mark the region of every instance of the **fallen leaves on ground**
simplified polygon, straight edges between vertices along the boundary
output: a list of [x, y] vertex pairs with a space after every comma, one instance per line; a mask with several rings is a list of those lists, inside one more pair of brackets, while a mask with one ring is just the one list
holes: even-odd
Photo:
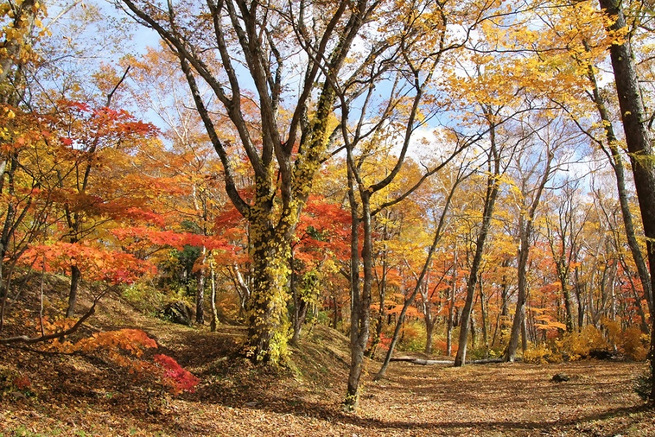
[[[30, 390], [6, 392], [0, 396], [0, 435], [197, 436], [241, 436], [264, 435], [302, 436], [456, 435], [503, 436], [604, 436], [608, 435], [655, 436], [655, 414], [645, 408], [632, 390], [633, 379], [645, 370], [645, 364], [591, 360], [553, 365], [503, 364], [471, 365], [461, 368], [392, 363], [385, 379], [373, 383], [372, 375], [380, 364], [369, 360], [359, 410], [354, 414], [343, 412], [340, 405], [345, 393], [348, 357], [346, 338], [324, 327], [315, 326], [295, 352], [291, 367], [275, 369], [254, 365], [240, 355], [240, 342], [245, 332], [239, 327], [224, 326], [216, 333], [174, 325], [130, 313], [128, 317], [98, 317], [103, 329], [128, 327], [111, 325], [116, 320], [132, 323], [157, 339], [161, 349], [201, 379], [196, 391], [171, 398], [155, 392], [116, 368], [90, 357], [34, 353], [15, 348], [1, 347], [2, 368], [12, 368], [31, 381]], [[565, 373], [571, 380], [559, 383], [551, 381], [556, 373]]]

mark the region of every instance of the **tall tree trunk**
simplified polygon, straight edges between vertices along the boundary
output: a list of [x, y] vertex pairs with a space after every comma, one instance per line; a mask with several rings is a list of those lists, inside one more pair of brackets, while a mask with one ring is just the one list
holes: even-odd
[[518, 293], [516, 307], [509, 343], [504, 356], [504, 360], [508, 362], [514, 362], [519, 341], [519, 337], [523, 332], [523, 349], [527, 349], [527, 340], [525, 330], [525, 306], [528, 292], [527, 275], [527, 263], [529, 258], [530, 246], [530, 240], [532, 236], [536, 211], [539, 205], [543, 191], [551, 175], [551, 164], [554, 156], [551, 150], [546, 150], [547, 156], [544, 170], [536, 189], [535, 193], [529, 206], [525, 212], [520, 214], [519, 221], [519, 237], [518, 260], [517, 274], [518, 278]]
[[568, 332], [574, 332], [573, 316], [573, 312], [572, 301], [568, 285], [566, 281], [568, 280], [567, 275], [558, 275], [560, 278], [560, 282], [563, 296], [564, 300], [565, 312], [565, 321], [566, 327]]
[[[370, 319], [370, 284], [366, 279], [366, 274], [364, 283], [362, 288], [360, 277], [359, 234], [359, 204], [356, 199], [354, 178], [352, 165], [348, 165], [348, 193], [352, 217], [351, 236], [351, 316], [350, 339], [351, 360], [349, 372], [346, 398], [343, 404], [346, 410], [353, 411], [356, 407], [359, 399], [359, 389], [364, 357], [365, 348], [368, 340]], [[361, 256], [365, 259], [370, 252], [366, 253], [366, 249], [370, 249], [367, 235], [370, 239], [370, 210], [368, 204], [368, 193], [366, 192], [361, 200], [363, 221], [368, 221], [368, 229], [364, 224], [364, 249]]]
[[[501, 294], [500, 292], [501, 304], [500, 303], [501, 310], [498, 319], [498, 325], [496, 329], [500, 331], [499, 340], [499, 344], [503, 345], [505, 341], [505, 336], [504, 331], [509, 319], [509, 286], [507, 278], [507, 275], [504, 274], [502, 278], [501, 287]], [[505, 260], [500, 264], [505, 268], [509, 266], [509, 260]], [[496, 333], [494, 333], [494, 345], [495, 343]]]
[[[646, 239], [647, 253], [650, 268], [651, 336], [650, 362], [651, 370], [651, 384], [652, 390], [650, 396], [651, 402], [655, 402], [655, 317], [652, 310], [655, 273], [655, 167], [652, 163], [652, 148], [651, 139], [646, 125], [647, 121], [644, 109], [634, 60], [629, 40], [619, 42], [610, 45], [610, 53], [625, 136], [631, 162], [635, 185]], [[617, 0], [600, 0], [600, 6], [614, 21], [608, 30], [617, 31], [625, 29], [626, 25], [621, 2]]]
[[[527, 298], [527, 280], [526, 269], [529, 252], [528, 248], [529, 236], [528, 232], [523, 230], [520, 241], [518, 259], [518, 290], [516, 308], [513, 321], [508, 346], [504, 358], [505, 361], [512, 362], [515, 360], [516, 352], [518, 348], [518, 344], [525, 322], [525, 306]], [[519, 223], [520, 228], [525, 230], [522, 218]]]
[[471, 346], [474, 350], [476, 346], [477, 334], [477, 330], [475, 322], [474, 311], [471, 311], [470, 322], [470, 326]]
[[521, 327], [522, 352], [524, 353], [527, 351], [528, 345], [528, 335], [527, 322], [527, 318], [523, 316], [523, 321]]
[[484, 202], [482, 221], [476, 241], [476, 249], [467, 282], [466, 298], [461, 318], [458, 350], [455, 359], [454, 366], [458, 367], [465, 365], [466, 357], [468, 336], [468, 332], [476, 287], [479, 271], [483, 256], [485, 243], [491, 226], [491, 221], [494, 211], [496, 199], [498, 195], [500, 186], [500, 155], [496, 146], [495, 131], [495, 126], [490, 108], [485, 110], [490, 130], [489, 173], [487, 179], [486, 192]]
[[[446, 343], [446, 356], [452, 356], [452, 333], [454, 325], [455, 299], [455, 293], [457, 278], [457, 268], [456, 264], [454, 268], [453, 279], [453, 283], [449, 290], [449, 294], [448, 313], [447, 320]], [[455, 253], [455, 260], [457, 255]]]
[[[365, 349], [369, 338], [370, 328], [370, 311], [372, 291], [373, 275], [372, 244], [372, 230], [370, 208], [370, 198], [368, 193], [361, 188], [360, 193], [362, 212], [362, 224], [363, 231], [362, 256], [363, 278], [361, 292], [361, 296], [358, 300], [359, 306], [355, 311], [356, 317], [354, 325], [355, 329], [351, 328], [354, 333], [353, 358], [349, 376], [348, 390], [347, 394], [346, 403], [349, 409], [355, 407], [358, 401], [359, 395], [359, 382], [363, 368], [363, 361]], [[348, 400], [352, 400], [356, 403], [350, 405]]]
[[584, 299], [584, 285], [580, 283], [579, 273], [579, 269], [576, 265], [574, 272], [575, 282], [574, 290], [577, 302], [578, 316], [577, 315], [578, 326], [578, 330], [581, 331], [584, 325], [584, 319], [585, 309], [586, 305]]
[[[604, 127], [606, 142], [599, 142], [600, 146], [607, 156], [615, 175], [619, 202], [622, 214], [626, 238], [641, 281], [647, 303], [651, 314], [655, 311], [650, 273], [637, 238], [632, 214], [629, 203], [629, 194], [626, 183], [623, 158], [609, 113], [599, 88], [593, 67], [589, 66], [587, 75], [592, 87], [592, 97]], [[585, 48], [589, 50], [585, 43]]]

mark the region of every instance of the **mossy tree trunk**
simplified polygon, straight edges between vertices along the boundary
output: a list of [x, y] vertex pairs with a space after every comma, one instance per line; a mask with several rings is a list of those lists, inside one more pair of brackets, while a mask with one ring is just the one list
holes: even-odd
[[[209, 138], [221, 161], [227, 195], [250, 226], [251, 290], [247, 313], [252, 357], [258, 360], [276, 363], [284, 358], [289, 335], [288, 290], [290, 246], [300, 214], [310, 193], [314, 175], [328, 153], [329, 136], [333, 129], [335, 90], [343, 66], [361, 27], [379, 4], [365, 0], [312, 3], [310, 8], [303, 2], [252, 2], [244, 0], [213, 1], [198, 5], [196, 10], [185, 9], [185, 5], [169, 3], [162, 9], [158, 3], [147, 0], [121, 0], [124, 10], [141, 23], [155, 30], [179, 60], [195, 104]], [[246, 198], [237, 182], [235, 167], [236, 162], [247, 162], [247, 171], [256, 183], [254, 199]], [[304, 56], [303, 73], [297, 75], [295, 62]], [[236, 139], [222, 136], [224, 131], [236, 132]], [[285, 100], [285, 114], [280, 117], [280, 103]], [[199, 80], [207, 87], [207, 92], [200, 93]], [[226, 130], [218, 123], [230, 123]], [[289, 87], [296, 89], [299, 93], [288, 92]], [[217, 111], [226, 117], [215, 117]], [[353, 58], [352, 63], [364, 62]]]

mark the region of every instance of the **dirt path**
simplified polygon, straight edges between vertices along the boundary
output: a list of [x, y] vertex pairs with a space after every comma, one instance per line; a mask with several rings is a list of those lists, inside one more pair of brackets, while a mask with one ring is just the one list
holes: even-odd
[[[419, 436], [428, 435], [532, 436], [593, 435], [655, 436], [655, 415], [638, 408], [641, 403], [630, 387], [632, 377], [644, 369], [641, 364], [590, 362], [540, 367], [521, 364], [472, 366], [463, 369], [428, 367], [397, 364], [390, 369], [389, 378], [378, 383], [369, 382], [362, 397], [360, 409], [356, 415], [340, 413], [339, 404], [344, 390], [342, 386], [330, 393], [313, 392], [309, 389], [292, 393], [284, 385], [264, 387], [259, 396], [243, 400], [242, 405], [214, 400], [215, 404], [185, 403], [178, 430], [183, 434], [228, 435], [331, 435], [364, 436], [397, 435]], [[572, 379], [564, 383], [550, 382], [552, 374], [565, 371]], [[202, 421], [188, 421], [188, 417], [198, 417], [194, 412], [201, 412]]]
[[[642, 424], [636, 425], [629, 420], [630, 410], [642, 403], [631, 391], [632, 377], [644, 367], [636, 364], [586, 361], [557, 365], [498, 364], [479, 366], [469, 366], [463, 369], [445, 368], [431, 369], [419, 366], [397, 365], [387, 381], [370, 387], [370, 398], [364, 402], [360, 416], [395, 434], [420, 435], [424, 432], [440, 435], [607, 435], [655, 435], [655, 420], [645, 424], [651, 429], [640, 429]], [[556, 383], [551, 381], [552, 375], [563, 372], [572, 377], [568, 382]], [[616, 415], [617, 421], [606, 421]], [[391, 404], [385, 409], [387, 399]]]

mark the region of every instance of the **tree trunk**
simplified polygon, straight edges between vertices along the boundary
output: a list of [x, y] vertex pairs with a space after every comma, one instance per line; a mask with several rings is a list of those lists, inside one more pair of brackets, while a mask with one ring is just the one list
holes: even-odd
[[[653, 272], [655, 268], [655, 168], [652, 163], [652, 148], [651, 141], [646, 124], [647, 120], [644, 109], [634, 60], [629, 40], [625, 40], [621, 44], [615, 43], [610, 46], [610, 53], [625, 136], [628, 149], [646, 238], [647, 252], [650, 270], [651, 336], [650, 362], [651, 368], [651, 384], [652, 390], [650, 396], [651, 402], [655, 402], [655, 317], [652, 310], [654, 284], [655, 276]], [[609, 28], [613, 31], [624, 29], [626, 24], [621, 2], [616, 0], [600, 0], [601, 8], [616, 21]]]
[[213, 258], [210, 262], [211, 301], [211, 305], [212, 315], [210, 325], [211, 332], [215, 332], [219, 323], [216, 301], [217, 296], [216, 289], [215, 266], [214, 266]]
[[386, 280], [388, 265], [387, 267], [386, 253], [383, 253], [382, 268], [382, 278], [378, 281], [379, 301], [379, 309], [375, 332], [369, 349], [367, 352], [367, 357], [373, 358], [375, 354], [378, 345], [380, 341], [387, 315], [386, 310]]
[[568, 286], [566, 282], [569, 279], [565, 276], [560, 275], [560, 281], [564, 300], [565, 312], [565, 322], [567, 330], [570, 333], [574, 331], [573, 316], [572, 301], [570, 293]]
[[434, 330], [436, 323], [436, 319], [433, 318], [429, 319], [426, 317], [425, 321], [426, 325], [426, 340], [425, 353], [429, 355], [433, 353], [433, 336]]
[[[292, 292], [292, 296], [294, 305], [293, 320], [292, 318], [293, 334], [291, 340], [291, 344], [298, 345], [302, 328], [306, 319], [309, 306], [308, 302], [298, 290], [298, 281], [297, 274], [292, 271], [290, 279], [290, 288]], [[290, 261], [291, 268], [293, 269], [293, 257]]]
[[477, 335], [477, 330], [475, 322], [474, 311], [471, 312], [470, 323], [471, 344], [471, 348], [475, 349], [476, 345]]
[[453, 267], [453, 281], [452, 285], [449, 289], [449, 302], [447, 323], [446, 342], [446, 355], [450, 357], [452, 354], [452, 333], [454, 325], [455, 299], [455, 295], [457, 280], [457, 251], [454, 256], [455, 264]]
[[[527, 349], [527, 340], [524, 329], [525, 319], [525, 306], [527, 298], [528, 289], [527, 278], [527, 263], [529, 258], [530, 246], [530, 240], [532, 236], [535, 216], [541, 199], [541, 196], [551, 175], [551, 164], [554, 157], [553, 151], [549, 149], [545, 151], [547, 155], [544, 170], [541, 176], [531, 201], [525, 212], [521, 212], [519, 219], [519, 232], [518, 265], [517, 271], [518, 281], [518, 293], [515, 314], [512, 326], [509, 343], [503, 359], [505, 361], [514, 362], [520, 334], [523, 332], [523, 349]], [[523, 193], [524, 199], [527, 195]]]
[[81, 277], [81, 272], [79, 268], [74, 264], [71, 268], [71, 280], [68, 299], [68, 305], [66, 313], [66, 317], [70, 318], [74, 317], [74, 312], [77, 300], [77, 296], [78, 292], [79, 284]]
[[574, 271], [575, 280], [575, 284], [574, 291], [576, 296], [578, 313], [577, 319], [578, 323], [578, 330], [581, 331], [584, 325], [585, 304], [583, 286], [580, 282], [579, 275], [579, 270], [577, 266]]
[[528, 347], [528, 336], [527, 323], [527, 319], [524, 315], [523, 320], [523, 321], [521, 325], [521, 329], [522, 349], [523, 354], [527, 351]]
[[459, 367], [465, 364], [466, 358], [468, 335], [468, 328], [471, 318], [471, 314], [473, 307], [473, 303], [479, 271], [483, 256], [485, 243], [489, 232], [493, 213], [500, 186], [500, 158], [499, 153], [496, 147], [495, 132], [495, 125], [493, 124], [490, 111], [486, 111], [490, 129], [490, 138], [491, 148], [489, 154], [489, 174], [487, 178], [487, 184], [483, 210], [482, 222], [476, 242], [476, 249], [467, 282], [467, 291], [465, 303], [462, 313], [462, 319], [460, 325], [460, 330], [458, 350], [455, 359], [454, 366]]
[[359, 205], [355, 196], [355, 183], [352, 163], [348, 168], [348, 194], [352, 217], [351, 238], [351, 316], [350, 339], [351, 360], [349, 372], [346, 397], [344, 403], [344, 408], [349, 411], [355, 411], [359, 398], [359, 389], [365, 349], [368, 340], [370, 323], [370, 296], [371, 277], [367, 275], [366, 257], [370, 261], [371, 249], [370, 208], [368, 204], [369, 193], [360, 191], [364, 232], [362, 256], [364, 260], [364, 282], [362, 287], [360, 276], [359, 237]]
[[525, 250], [519, 250], [519, 259], [518, 292], [515, 313], [510, 334], [510, 338], [504, 359], [509, 362], [513, 362], [515, 359], [517, 349], [520, 336], [521, 328], [524, 322], [527, 287], [525, 269], [527, 258], [527, 254]]
[[487, 321], [487, 305], [485, 299], [483, 288], [482, 274], [480, 273], [479, 285], [481, 313], [481, 317], [483, 342], [483, 346], [485, 351], [484, 358], [488, 358], [489, 348], [488, 336]]
[[290, 246], [286, 239], [274, 234], [271, 229], [265, 232], [256, 232], [251, 229], [252, 259], [252, 274], [253, 284], [252, 297], [249, 301], [248, 309], [249, 329], [249, 338], [253, 356], [258, 361], [265, 361], [278, 362], [288, 354], [287, 345], [289, 337], [290, 323], [288, 319], [287, 303], [289, 299], [287, 286], [289, 270], [288, 263]]
[[[355, 323], [353, 323], [354, 329], [351, 327], [352, 336], [354, 340], [353, 344], [352, 361], [349, 378], [348, 389], [346, 400], [346, 404], [349, 409], [355, 408], [359, 397], [359, 381], [361, 377], [362, 370], [363, 356], [369, 338], [370, 326], [370, 311], [373, 276], [372, 247], [372, 231], [370, 209], [370, 198], [368, 192], [360, 191], [360, 195], [362, 208], [363, 240], [362, 254], [363, 278], [361, 292], [361, 296], [357, 301], [359, 305], [355, 312], [356, 316]], [[348, 401], [354, 401], [353, 405]]]
[[204, 297], [206, 277], [206, 269], [204, 265], [206, 258], [206, 248], [203, 247], [202, 252], [202, 266], [198, 273], [198, 281], [196, 295], [196, 316], [195, 320], [196, 324], [203, 325], [205, 321], [204, 314]]

